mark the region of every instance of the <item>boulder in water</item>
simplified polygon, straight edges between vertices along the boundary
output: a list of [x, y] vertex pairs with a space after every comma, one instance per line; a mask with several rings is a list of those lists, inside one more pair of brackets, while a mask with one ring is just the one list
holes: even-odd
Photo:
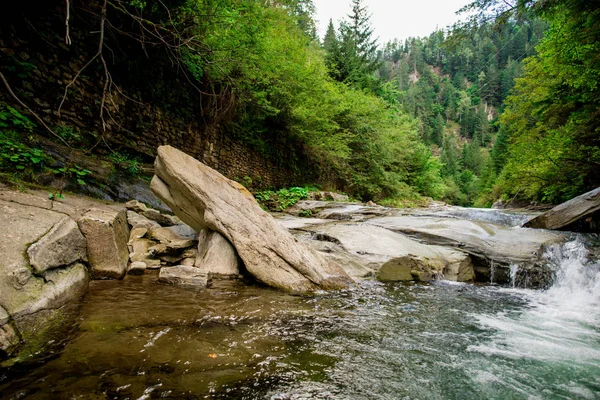
[[92, 209], [77, 222], [87, 241], [88, 256], [93, 279], [120, 279], [125, 275], [129, 258], [129, 254], [127, 245], [130, 233], [127, 223], [126, 213], [125, 208], [119, 211], [113, 210], [108, 210]]
[[209, 281], [208, 274], [195, 267], [186, 266], [178, 265], [180, 266], [167, 267], [161, 268], [159, 275], [159, 282], [174, 285], [191, 288], [203, 288], [207, 287]]
[[220, 233], [234, 246], [245, 265], [247, 271], [260, 281], [268, 285], [293, 292], [309, 292], [319, 289], [335, 289], [344, 288], [352, 283], [352, 279], [336, 264], [327, 261], [313, 250], [295, 240], [291, 234], [277, 223], [269, 214], [262, 210], [251, 194], [241, 185], [224, 177], [216, 171], [182, 152], [170, 146], [160, 146], [155, 163], [155, 175], [151, 184], [152, 191], [167, 204], [180, 219], [198, 231], [207, 228]]
[[587, 232], [600, 232], [600, 187], [576, 197], [566, 202], [561, 204], [546, 212], [526, 222], [523, 226], [532, 228], [545, 229], [574, 231]]

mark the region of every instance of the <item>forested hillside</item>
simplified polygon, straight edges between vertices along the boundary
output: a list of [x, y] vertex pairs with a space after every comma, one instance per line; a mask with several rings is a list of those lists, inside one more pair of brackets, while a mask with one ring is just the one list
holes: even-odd
[[530, 20], [509, 21], [497, 30], [489, 23], [463, 32], [448, 35], [441, 31], [433, 32], [428, 38], [410, 38], [402, 43], [396, 41], [387, 43], [382, 50], [382, 64], [378, 72], [380, 77], [397, 91], [397, 97], [403, 109], [420, 121], [420, 133], [424, 141], [431, 146], [442, 164], [441, 173], [444, 183], [442, 198], [453, 204], [472, 205], [491, 188], [503, 166], [506, 155], [505, 138], [498, 138], [497, 118], [502, 111], [504, 101], [514, 86], [515, 79], [523, 73], [522, 61], [535, 53], [535, 48], [548, 25], [538, 17]]
[[[257, 188], [272, 185], [319, 184], [346, 192], [359, 199], [399, 205], [418, 204], [426, 196], [462, 205], [488, 205], [500, 198], [556, 203], [599, 184], [598, 115], [598, 8], [594, 2], [572, 1], [520, 2], [512, 8], [508, 2], [479, 1], [466, 8], [476, 12], [471, 20], [448, 32], [435, 31], [429, 37], [379, 44], [364, 0], [349, 0], [348, 15], [338, 26], [331, 21], [323, 39], [316, 36], [313, 0], [258, 1], [254, 0], [75, 0], [17, 4], [0, 16], [0, 71], [3, 85], [0, 94], [0, 170], [11, 180], [38, 180], [49, 173], [62, 182], [70, 165], [57, 165], [54, 155], [42, 146], [40, 136], [68, 147], [69, 153], [78, 151], [132, 164], [153, 158], [156, 144], [173, 143], [225, 173]], [[75, 166], [67, 178], [78, 181], [93, 180], [95, 172]], [[292, 171], [269, 181], [264, 175], [287, 168]], [[271, 163], [248, 160], [247, 151]], [[234, 167], [246, 163], [247, 169]]]

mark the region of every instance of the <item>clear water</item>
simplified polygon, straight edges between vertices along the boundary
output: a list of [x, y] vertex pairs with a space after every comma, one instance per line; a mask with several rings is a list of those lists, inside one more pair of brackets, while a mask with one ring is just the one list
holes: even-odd
[[7, 399], [152, 399], [156, 398], [309, 399], [600, 399], [600, 265], [586, 260], [587, 254], [580, 240], [549, 250], [547, 257], [560, 270], [556, 285], [546, 292], [493, 286], [480, 286], [440, 281], [430, 285], [388, 284], [367, 281], [355, 289], [309, 297], [290, 296], [276, 291], [224, 281], [203, 292], [159, 285], [155, 275], [128, 278], [121, 282], [94, 282], [81, 312], [78, 333], [48, 361], [25, 368], [0, 371], [0, 398]]

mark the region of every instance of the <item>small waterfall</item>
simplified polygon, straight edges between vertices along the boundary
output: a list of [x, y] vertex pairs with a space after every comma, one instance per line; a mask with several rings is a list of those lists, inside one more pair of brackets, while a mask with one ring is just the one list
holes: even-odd
[[510, 274], [511, 286], [514, 288], [516, 288], [516, 281], [517, 275], [519, 271], [519, 265], [515, 264], [511, 265], [510, 266]]
[[[543, 255], [547, 262], [556, 268], [556, 278], [553, 286], [544, 291], [521, 289], [500, 289], [521, 296], [530, 304], [521, 314], [500, 313], [493, 315], [474, 315], [481, 326], [497, 331], [490, 343], [473, 346], [471, 350], [513, 358], [525, 358], [557, 362], [573, 362], [600, 367], [600, 350], [597, 346], [598, 334], [600, 327], [600, 263], [588, 261], [588, 252], [580, 237], [565, 244], [550, 247]], [[511, 279], [518, 271], [518, 267], [511, 267]]]
[[496, 265], [494, 261], [492, 259], [490, 262], [490, 283], [494, 283], [495, 274], [496, 270]]

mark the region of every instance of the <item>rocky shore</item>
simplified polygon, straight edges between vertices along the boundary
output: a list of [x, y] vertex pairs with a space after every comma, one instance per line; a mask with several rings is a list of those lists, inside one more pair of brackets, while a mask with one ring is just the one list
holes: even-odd
[[[519, 282], [530, 287], [543, 287], [551, 282], [553, 271], [544, 258], [544, 250], [567, 239], [570, 233], [522, 228], [503, 219], [494, 222], [493, 214], [487, 213], [484, 219], [473, 214], [470, 218], [455, 217], [466, 211], [444, 209], [402, 210], [362, 204], [330, 201], [302, 201], [285, 213], [270, 214], [262, 210], [251, 195], [243, 187], [174, 149], [160, 148], [152, 189], [177, 215], [161, 212], [136, 200], [124, 204], [108, 202], [70, 194], [63, 199], [50, 201], [46, 192], [40, 190], [18, 191], [0, 185], [0, 222], [3, 227], [0, 238], [0, 359], [3, 367], [35, 359], [46, 350], [68, 338], [68, 332], [76, 328], [77, 309], [86, 293], [90, 280], [121, 279], [159, 269], [159, 282], [179, 286], [186, 290], [202, 290], [215, 279], [241, 279], [245, 282], [256, 282], [294, 293], [305, 293], [325, 289], [343, 289], [362, 279], [377, 279], [381, 281], [426, 281], [442, 279], [464, 282]], [[312, 218], [299, 218], [308, 209]]]

